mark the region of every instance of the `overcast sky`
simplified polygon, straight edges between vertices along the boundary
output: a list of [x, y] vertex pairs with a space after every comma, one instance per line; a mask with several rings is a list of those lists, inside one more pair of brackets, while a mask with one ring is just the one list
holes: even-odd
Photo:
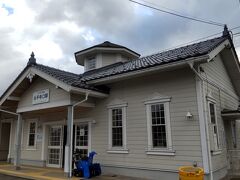
[[[0, 95], [17, 76], [26, 65], [32, 51], [34, 51], [38, 63], [39, 63], [70, 71], [77, 73], [83, 73], [83, 68], [75, 63], [74, 52], [107, 40], [127, 47], [143, 55], [151, 54], [187, 42], [222, 31], [222, 27], [213, 26], [187, 20], [166, 14], [137, 5], [132, 3], [127, 0], [42, 0], [38, 1], [28, 0], [0, 0]], [[227, 24], [229, 28], [240, 26], [240, 4], [239, 0], [203, 0], [199, 1], [187, 0], [146, 0], [153, 3], [160, 8], [169, 8], [184, 14], [219, 22]], [[240, 36], [233, 39], [239, 55], [240, 55]], [[240, 28], [233, 31], [240, 32]], [[140, 0], [137, 1], [145, 3]]]

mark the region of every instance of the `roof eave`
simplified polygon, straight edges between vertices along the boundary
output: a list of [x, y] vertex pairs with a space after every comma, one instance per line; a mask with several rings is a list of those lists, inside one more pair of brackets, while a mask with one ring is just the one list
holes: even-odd
[[129, 78], [133, 76], [137, 76], [142, 75], [146, 73], [162, 70], [164, 70], [178, 67], [186, 65], [188, 65], [189, 62], [206, 62], [210, 59], [209, 54], [205, 54], [207, 55], [200, 55], [202, 56], [188, 58], [183, 61], [178, 61], [174, 62], [156, 66], [150, 68], [135, 70], [137, 71], [133, 71], [126, 73], [116, 75], [108, 76], [110, 77], [101, 78], [94, 80], [90, 80], [86, 82], [89, 84], [94, 84], [98, 85], [99, 84], [110, 83], [114, 81], [123, 80], [121, 79]]
[[89, 93], [89, 97], [90, 96], [98, 98], [103, 98], [108, 97], [108, 94], [103, 93], [87, 89], [72, 87], [71, 85], [70, 89], [69, 93], [70, 91], [70, 93], [83, 94]]

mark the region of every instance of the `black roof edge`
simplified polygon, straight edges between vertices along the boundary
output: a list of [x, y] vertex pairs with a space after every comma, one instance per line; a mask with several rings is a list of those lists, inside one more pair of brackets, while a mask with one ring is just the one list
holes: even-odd
[[[101, 48], [110, 48], [121, 49], [125, 49], [131, 52], [140, 57], [141, 55], [138, 53], [124, 46], [119, 45], [115, 44], [113, 45], [117, 45], [116, 46], [112, 46], [111, 48], [111, 46], [107, 47], [101, 46], [103, 43], [100, 44], [98, 44], [82, 50], [78, 51], [74, 53], [74, 54], [76, 58], [76, 54], [81, 53], [88, 50], [96, 48], [100, 47], [99, 48], [103, 47]], [[107, 42], [109, 41], [105, 41], [104, 43]], [[110, 43], [112, 44], [114, 43]]]

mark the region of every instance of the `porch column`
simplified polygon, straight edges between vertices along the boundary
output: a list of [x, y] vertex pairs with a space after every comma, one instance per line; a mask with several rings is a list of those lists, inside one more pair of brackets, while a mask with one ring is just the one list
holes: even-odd
[[18, 115], [17, 126], [17, 132], [16, 141], [15, 148], [14, 161], [14, 165], [16, 169], [17, 170], [21, 169], [20, 168], [21, 150], [21, 144], [22, 136], [21, 138], [22, 134], [22, 114], [20, 114]]
[[72, 106], [68, 106], [68, 111], [67, 128], [67, 141], [65, 149], [65, 164], [64, 171], [67, 175], [69, 177], [73, 176], [72, 175], [72, 154], [73, 148], [72, 150], [73, 144], [73, 139], [72, 141], [73, 137], [73, 106], [71, 105]]

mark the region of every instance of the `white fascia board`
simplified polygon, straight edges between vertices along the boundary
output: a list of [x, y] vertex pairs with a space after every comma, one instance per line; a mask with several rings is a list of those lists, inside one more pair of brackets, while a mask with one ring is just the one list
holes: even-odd
[[32, 72], [44, 79], [52, 83], [53, 84], [54, 84], [59, 87], [68, 92], [70, 92], [70, 87], [72, 86], [67, 85], [67, 84], [60, 81], [55, 78], [52, 77], [41, 71], [34, 68], [31, 68], [31, 72]]
[[219, 47], [217, 47], [207, 55], [209, 55], [209, 60], [207, 61], [210, 61], [223, 50], [226, 46], [230, 45], [230, 43], [228, 39], [224, 41], [219, 45], [217, 46]]
[[39, 110], [52, 108], [66, 106], [71, 105], [71, 104], [70, 100], [65, 100], [63, 101], [56, 102], [50, 103], [45, 104], [47, 103], [45, 103], [32, 106], [17, 108], [17, 113], [20, 113], [32, 111]]
[[5, 95], [0, 102], [0, 106], [6, 101], [4, 100], [8, 100], [7, 99], [17, 87], [25, 78], [30, 72], [30, 69], [29, 69], [18, 79], [17, 83], [16, 81], [15, 83], [8, 91]]
[[142, 69], [127, 73], [116, 75], [108, 77], [102, 78], [95, 80], [90, 80], [89, 79], [88, 84], [99, 84], [107, 82], [109, 82], [120, 79], [125, 78], [132, 76], [136, 76], [141, 75], [145, 73], [152, 72], [160, 70], [165, 70], [169, 68], [174, 68], [179, 66], [188, 65], [189, 62], [197, 62], [206, 61], [209, 59], [209, 55], [207, 54], [202, 56], [190, 58], [186, 59], [184, 62], [182, 61], [175, 62], [159, 66], [157, 66], [150, 68]]
[[107, 97], [108, 95], [104, 93], [101, 93], [96, 91], [80, 88], [78, 88], [68, 85], [67, 84], [60, 81], [40, 71], [36, 69], [35, 68], [33, 72], [38, 75], [44, 79], [45, 79], [66, 91], [69, 92], [84, 94], [89, 93], [89, 96], [98, 97]]

